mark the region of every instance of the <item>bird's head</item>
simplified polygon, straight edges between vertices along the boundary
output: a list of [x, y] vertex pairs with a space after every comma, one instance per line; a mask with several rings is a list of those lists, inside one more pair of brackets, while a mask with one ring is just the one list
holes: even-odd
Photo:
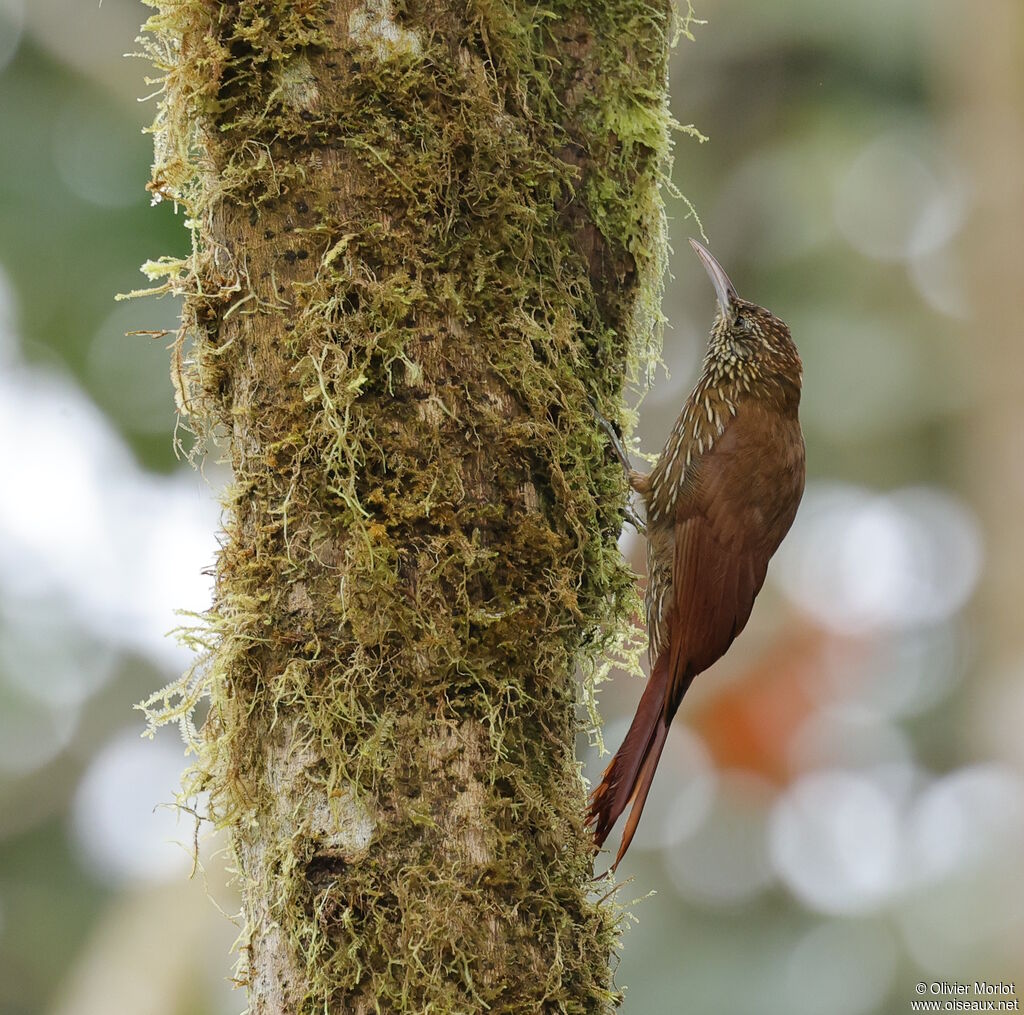
[[708, 273], [716, 293], [718, 310], [709, 338], [708, 356], [728, 375], [750, 373], [756, 377], [767, 378], [775, 373], [795, 378], [798, 385], [801, 369], [800, 359], [787, 325], [770, 311], [738, 296], [736, 289], [719, 262], [700, 242], [691, 238], [690, 243]]

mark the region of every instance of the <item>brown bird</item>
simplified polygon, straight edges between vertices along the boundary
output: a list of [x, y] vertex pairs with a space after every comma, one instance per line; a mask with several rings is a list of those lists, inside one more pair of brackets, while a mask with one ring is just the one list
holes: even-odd
[[787, 326], [768, 310], [740, 298], [721, 265], [703, 245], [690, 239], [715, 288], [718, 304], [700, 379], [687, 400], [651, 473], [633, 471], [620, 442], [608, 423], [599, 418], [645, 507], [648, 569], [646, 609], [652, 670], [628, 733], [591, 796], [588, 816], [599, 848], [626, 807], [633, 804], [612, 870], [622, 860], [637, 828], [674, 715], [695, 676], [717, 662], [745, 626], [771, 558], [793, 522], [805, 483], [805, 448], [798, 417], [803, 366]]

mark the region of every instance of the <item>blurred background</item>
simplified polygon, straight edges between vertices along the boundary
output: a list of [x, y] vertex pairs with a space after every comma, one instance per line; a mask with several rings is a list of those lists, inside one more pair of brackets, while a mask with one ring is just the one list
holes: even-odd
[[[699, 0], [696, 42], [682, 40], [673, 60], [673, 112], [711, 137], [705, 146], [680, 137], [675, 174], [739, 290], [787, 319], [804, 357], [809, 484], [797, 523], [776, 559], [745, 636], [691, 691], [677, 721], [636, 841], [619, 873], [633, 878], [619, 896], [637, 901], [617, 979], [628, 988], [625, 1013], [876, 1015], [909, 1011], [917, 981], [1015, 980], [1024, 994], [1024, 737], [1024, 350], [1020, 327], [1024, 210], [1024, 10], [1018, 0], [990, 0], [967, 9], [950, 1]], [[113, 295], [145, 284], [137, 266], [158, 254], [185, 254], [189, 237], [168, 203], [151, 209], [145, 189], [150, 158], [144, 61], [125, 59], [147, 10], [136, 0], [0, 0], [0, 667], [0, 1012], [226, 1015], [245, 1006], [228, 982], [235, 927], [208, 901], [202, 877], [188, 881], [191, 826], [153, 803], [171, 798], [185, 755], [172, 729], [147, 742], [132, 704], [180, 673], [188, 658], [164, 633], [207, 604], [217, 521], [215, 466], [202, 477], [175, 458], [165, 336], [177, 317], [173, 300], [114, 303]], [[656, 453], [695, 376], [713, 309], [713, 292], [684, 239], [696, 230], [681, 201], [671, 201], [673, 248], [665, 363], [642, 407], [639, 447]], [[602, 691], [608, 747], [618, 745], [642, 688], [624, 676]], [[231, 912], [217, 857], [207, 862], [209, 890]], [[642, 545], [627, 530], [622, 547], [641, 571]]]

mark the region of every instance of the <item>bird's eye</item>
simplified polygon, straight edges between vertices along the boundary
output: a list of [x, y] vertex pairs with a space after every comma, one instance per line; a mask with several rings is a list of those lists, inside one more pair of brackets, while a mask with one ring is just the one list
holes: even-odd
[[748, 324], [747, 318], [741, 314], [734, 319], [734, 326], [741, 331], [746, 331]]

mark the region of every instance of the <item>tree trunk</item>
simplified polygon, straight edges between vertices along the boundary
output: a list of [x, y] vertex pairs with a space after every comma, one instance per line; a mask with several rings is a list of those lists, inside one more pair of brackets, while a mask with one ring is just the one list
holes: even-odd
[[[492, 0], [369, 0], [362, 6], [326, 0], [160, 0], [146, 46], [165, 73], [151, 190], [184, 205], [194, 233], [191, 258], [162, 265], [185, 302], [173, 373], [182, 413], [200, 437], [224, 443], [232, 469], [213, 607], [202, 636], [210, 650], [192, 672], [149, 704], [154, 723], [180, 716], [199, 756], [185, 787], [229, 833], [246, 920], [240, 969], [253, 1012], [604, 1012], [617, 1004], [609, 967], [619, 912], [593, 890], [591, 842], [582, 824], [584, 789], [575, 755], [578, 668], [592, 675], [620, 639], [635, 602], [634, 581], [616, 551], [626, 487], [592, 419], [587, 399], [616, 415], [626, 379], [656, 342], [664, 243], [659, 185], [667, 160], [666, 65], [670, 4], [628, 0], [543, 7]], [[204, 695], [210, 710], [198, 734], [187, 715]]]

